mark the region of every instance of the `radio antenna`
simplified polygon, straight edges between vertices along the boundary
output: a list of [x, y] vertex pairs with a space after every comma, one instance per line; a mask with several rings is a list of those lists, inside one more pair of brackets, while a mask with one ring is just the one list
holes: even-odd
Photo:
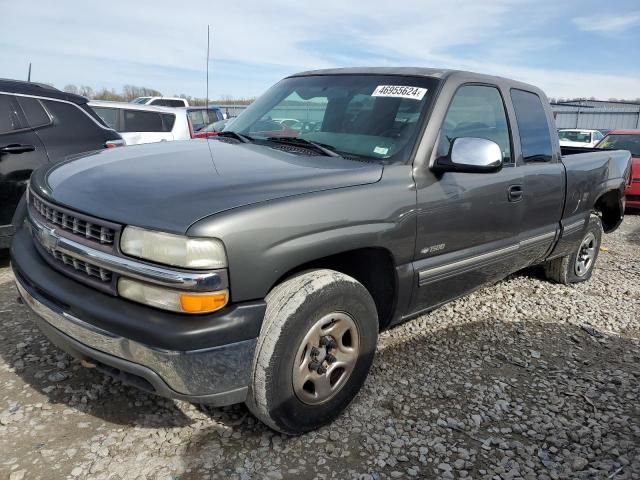
[[207, 55], [206, 62], [206, 102], [205, 107], [208, 108], [209, 104], [209, 69], [210, 47], [210, 26], [208, 23], [207, 28], [207, 52], [206, 57]]

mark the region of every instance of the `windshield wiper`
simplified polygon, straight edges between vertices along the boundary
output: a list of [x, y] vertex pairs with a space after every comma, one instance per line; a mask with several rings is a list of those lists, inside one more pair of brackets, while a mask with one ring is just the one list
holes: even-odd
[[311, 141], [303, 138], [297, 137], [269, 137], [265, 140], [278, 143], [300, 146], [304, 148], [309, 148], [321, 153], [327, 156], [334, 157], [340, 157], [333, 146], [327, 144], [323, 144]]
[[251, 143], [255, 140], [252, 137], [232, 131], [223, 131], [217, 133], [217, 136], [227, 137], [231, 138], [235, 138], [243, 143]]

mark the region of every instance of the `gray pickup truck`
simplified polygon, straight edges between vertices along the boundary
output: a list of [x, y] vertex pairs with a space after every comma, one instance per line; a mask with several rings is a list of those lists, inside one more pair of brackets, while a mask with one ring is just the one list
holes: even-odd
[[562, 156], [549, 104], [543, 92], [533, 86], [501, 78], [465, 72], [415, 68], [374, 68], [313, 71], [290, 76], [273, 86], [215, 138], [139, 146], [98, 152], [35, 172], [14, 224], [19, 226], [10, 252], [20, 297], [37, 314], [39, 327], [58, 347], [121, 380], [158, 395], [220, 406], [244, 401], [258, 418], [278, 431], [294, 434], [317, 428], [338, 416], [360, 390], [372, 363], [379, 331], [427, 312], [451, 300], [529, 266], [542, 264], [549, 279], [566, 284], [590, 279], [603, 233], [615, 230], [623, 219], [625, 184], [629, 177], [630, 152], [602, 151]]

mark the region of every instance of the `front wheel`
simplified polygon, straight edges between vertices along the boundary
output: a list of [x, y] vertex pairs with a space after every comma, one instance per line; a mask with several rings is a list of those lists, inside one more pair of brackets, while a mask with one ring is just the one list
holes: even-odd
[[589, 217], [589, 222], [580, 243], [575, 251], [569, 255], [551, 260], [544, 264], [545, 274], [547, 278], [558, 283], [567, 284], [585, 281], [590, 279], [597, 259], [600, 247], [603, 230], [601, 220], [597, 215], [593, 214]]
[[267, 297], [267, 309], [255, 353], [252, 380], [246, 402], [252, 413], [271, 428], [287, 434], [298, 434], [315, 429], [335, 419], [348, 405], [359, 391], [367, 376], [373, 360], [377, 341], [378, 321], [375, 303], [366, 289], [353, 278], [333, 270], [315, 270], [298, 275], [276, 286]]

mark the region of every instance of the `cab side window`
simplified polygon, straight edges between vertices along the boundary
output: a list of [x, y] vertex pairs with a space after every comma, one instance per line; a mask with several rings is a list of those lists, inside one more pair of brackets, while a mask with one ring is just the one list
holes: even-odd
[[496, 87], [477, 85], [466, 85], [458, 89], [450, 105], [441, 128], [437, 148], [437, 157], [443, 157], [449, 154], [453, 140], [457, 138], [468, 137], [488, 139], [499, 145], [501, 149], [504, 163], [508, 164], [513, 162], [511, 144], [507, 117], [502, 96]]
[[546, 162], [551, 161], [553, 152], [547, 117], [543, 106], [540, 97], [534, 93], [517, 89], [513, 89], [511, 92], [512, 103], [515, 111], [524, 162]]

